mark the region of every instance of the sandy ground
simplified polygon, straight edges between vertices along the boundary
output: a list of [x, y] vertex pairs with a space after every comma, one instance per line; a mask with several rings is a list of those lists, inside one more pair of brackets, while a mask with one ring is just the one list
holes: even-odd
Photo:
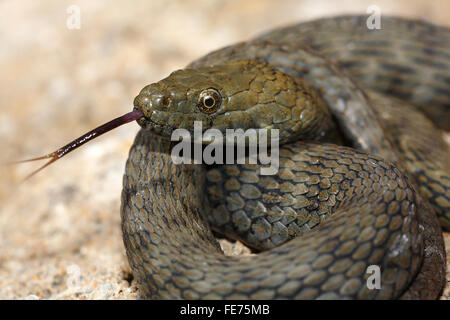
[[[201, 55], [227, 44], [246, 39], [272, 27], [339, 13], [364, 13], [369, 4], [377, 4], [383, 13], [425, 18], [436, 23], [449, 26], [450, 3], [445, 0], [425, 1], [334, 1], [330, 0], [260, 1], [198, 1], [62, 1], [58, 0], [26, 1], [0, 1], [0, 162], [37, 156], [51, 151], [96, 126], [131, 110], [133, 98], [144, 85], [157, 81]], [[119, 208], [123, 169], [129, 148], [138, 129], [137, 124], [130, 124], [100, 138], [23, 184], [18, 182], [37, 165], [0, 167], [0, 299], [129, 299], [138, 297], [125, 255], [121, 237]], [[81, 29], [68, 29], [66, 23], [69, 15], [66, 11], [71, 4], [77, 4], [81, 10]], [[448, 285], [445, 296], [450, 296]], [[446, 238], [449, 249], [450, 237]]]

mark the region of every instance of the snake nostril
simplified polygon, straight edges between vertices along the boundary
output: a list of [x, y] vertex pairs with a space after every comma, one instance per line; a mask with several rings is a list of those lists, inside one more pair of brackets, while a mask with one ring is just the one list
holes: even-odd
[[169, 98], [168, 96], [158, 93], [152, 93], [154, 94], [150, 95], [150, 107], [154, 109], [160, 110], [168, 108], [171, 102], [170, 96]]
[[164, 96], [163, 98], [162, 96], [161, 102], [164, 107], [168, 107], [169, 106], [171, 101], [170, 97], [166, 96]]

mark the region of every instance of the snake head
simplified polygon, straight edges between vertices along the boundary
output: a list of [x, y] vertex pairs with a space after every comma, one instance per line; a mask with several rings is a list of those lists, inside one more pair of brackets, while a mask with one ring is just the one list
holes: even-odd
[[286, 75], [264, 62], [252, 60], [235, 60], [222, 64], [192, 69], [185, 69], [176, 71], [160, 81], [144, 87], [134, 101], [134, 107], [143, 112], [144, 117], [137, 121], [142, 127], [165, 137], [169, 137], [175, 129], [186, 129], [192, 133], [194, 128], [194, 121], [202, 121], [202, 131], [212, 128], [217, 129], [224, 133], [226, 129], [282, 129], [289, 128], [289, 130], [280, 130], [280, 142], [297, 139], [299, 135], [293, 133], [302, 133], [304, 137], [308, 137], [313, 130], [317, 131], [317, 121], [322, 120], [325, 107], [321, 103], [316, 93], [305, 87], [301, 81]]

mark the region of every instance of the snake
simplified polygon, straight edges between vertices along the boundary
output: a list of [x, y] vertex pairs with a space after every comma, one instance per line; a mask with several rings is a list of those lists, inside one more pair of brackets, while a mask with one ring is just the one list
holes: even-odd
[[[442, 230], [450, 231], [450, 149], [441, 132], [450, 128], [450, 29], [419, 20], [382, 16], [380, 28], [368, 29], [366, 16], [347, 15], [315, 20], [272, 30], [248, 41], [237, 43], [209, 53], [163, 79], [144, 87], [134, 100], [134, 111], [126, 116], [126, 123], [135, 119], [141, 127], [130, 150], [125, 169], [121, 199], [121, 224], [126, 254], [135, 280], [143, 297], [154, 299], [436, 299], [441, 294], [445, 281], [446, 258]], [[204, 164], [193, 161], [180, 163], [174, 160], [172, 153], [178, 142], [171, 138], [178, 128], [195, 135], [195, 121], [201, 123], [202, 134], [210, 130], [225, 135], [230, 129], [278, 131], [278, 171], [274, 174], [261, 174], [262, 163], [239, 162]], [[217, 240], [218, 236], [241, 241], [255, 253], [247, 256], [225, 256]], [[54, 160], [104, 130], [104, 126], [48, 156]], [[201, 150], [206, 150], [208, 143], [200, 141]]]
[[[450, 29], [421, 21], [383, 16], [381, 29], [368, 30], [365, 16], [342, 16], [322, 19], [273, 30], [249, 41], [238, 43], [212, 52], [157, 82], [144, 87], [134, 101], [134, 108], [144, 115], [137, 120], [141, 128], [130, 151], [123, 180], [121, 213], [123, 238], [130, 267], [144, 297], [164, 299], [436, 299], [445, 284], [445, 253], [441, 229], [450, 230], [450, 152], [440, 129], [448, 129], [450, 109]], [[279, 172], [273, 175], [260, 175], [261, 164], [217, 164], [175, 163], [170, 154], [175, 144], [169, 137], [179, 128], [194, 134], [194, 121], [201, 121], [203, 133], [210, 128], [224, 134], [229, 129], [279, 129]], [[217, 233], [242, 242], [255, 250], [258, 254], [242, 257], [224, 256], [216, 239]], [[380, 269], [380, 287], [374, 288], [368, 285], [371, 265]]]

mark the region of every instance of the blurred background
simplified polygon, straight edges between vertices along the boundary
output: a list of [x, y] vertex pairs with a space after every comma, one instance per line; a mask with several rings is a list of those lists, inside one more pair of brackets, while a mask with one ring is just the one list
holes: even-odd
[[[2, 0], [0, 6], [0, 162], [35, 157], [52, 151], [91, 129], [131, 110], [133, 99], [142, 87], [163, 78], [176, 69], [182, 68], [196, 58], [222, 46], [244, 40], [277, 26], [345, 13], [365, 14], [369, 5], [378, 5], [382, 14], [421, 18], [440, 25], [450, 26], [450, 2], [446, 0], [349, 1], [317, 0], [287, 0], [283, 1], [261, 0], [179, 0], [175, 1], [157, 0], [116, 1]], [[124, 164], [138, 126], [133, 123], [115, 130], [87, 145], [24, 183], [19, 183], [29, 172], [38, 167], [39, 163], [0, 168], [0, 299], [48, 299], [137, 298], [136, 290], [126, 259], [121, 237], [119, 206]], [[80, 28], [69, 29], [73, 12], [71, 4], [80, 9]]]

